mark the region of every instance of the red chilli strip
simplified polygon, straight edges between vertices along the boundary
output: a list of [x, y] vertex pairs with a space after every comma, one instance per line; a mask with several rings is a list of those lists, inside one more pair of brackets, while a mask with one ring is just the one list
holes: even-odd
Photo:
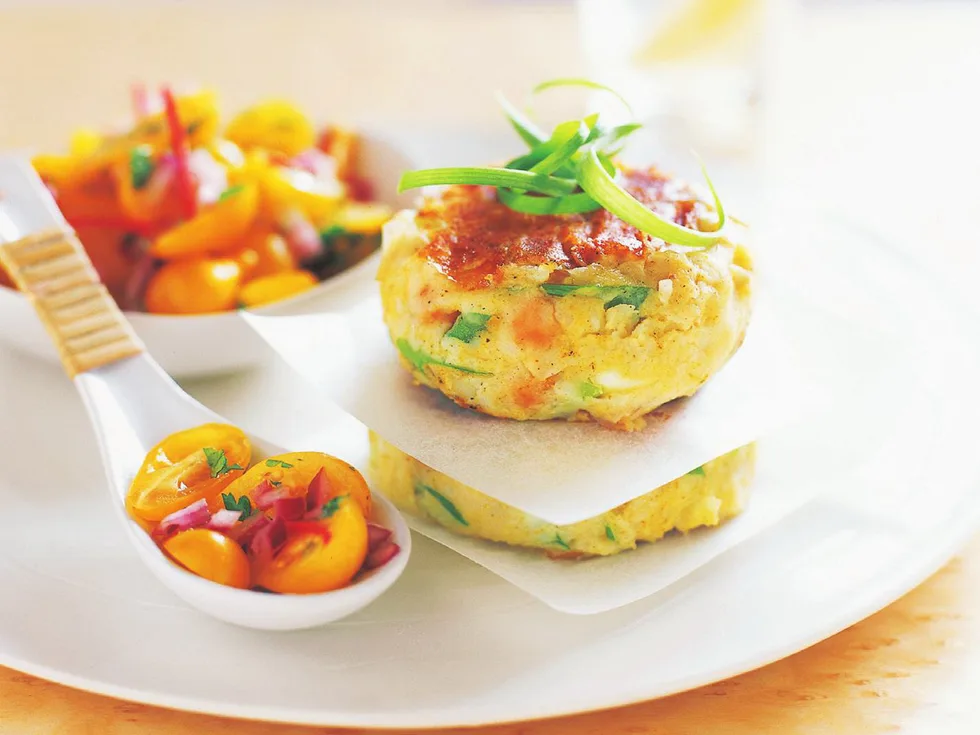
[[363, 569], [368, 570], [379, 568], [387, 563], [399, 553], [400, 547], [395, 543], [391, 541], [386, 541], [368, 554], [363, 565]]
[[171, 147], [175, 156], [177, 192], [183, 213], [186, 219], [190, 219], [194, 217], [197, 211], [197, 198], [188, 160], [188, 150], [189, 146], [186, 131], [180, 120], [175, 98], [169, 87], [163, 87], [161, 93], [170, 134]]
[[282, 518], [285, 521], [298, 521], [303, 517], [306, 510], [306, 502], [304, 498], [300, 497], [282, 497], [276, 499], [273, 503], [273, 511], [276, 517]]

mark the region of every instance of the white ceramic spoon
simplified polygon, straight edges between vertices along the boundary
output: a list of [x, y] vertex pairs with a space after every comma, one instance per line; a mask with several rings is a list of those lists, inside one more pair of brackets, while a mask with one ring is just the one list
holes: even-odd
[[[103, 287], [80, 244], [66, 224], [49, 193], [28, 164], [14, 157], [0, 157], [0, 259], [29, 297], [59, 350], [63, 365], [82, 396], [99, 443], [115, 505], [136, 550], [151, 572], [185, 602], [218, 619], [256, 629], [284, 630], [308, 628], [337, 620], [365, 607], [385, 591], [404, 571], [411, 549], [411, 535], [400, 513], [385, 499], [374, 494], [374, 521], [392, 530], [401, 551], [384, 566], [362, 575], [347, 588], [314, 595], [280, 595], [237, 589], [213, 583], [187, 571], [167, 559], [146, 532], [127, 516], [123, 502], [132, 480], [149, 449], [169, 434], [211, 422], [229, 423], [185, 393], [144, 350], [122, 314]], [[266, 457], [287, 451], [251, 435], [254, 457]]]

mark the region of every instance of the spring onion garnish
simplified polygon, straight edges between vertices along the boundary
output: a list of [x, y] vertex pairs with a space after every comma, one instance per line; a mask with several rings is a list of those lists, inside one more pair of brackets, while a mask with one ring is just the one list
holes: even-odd
[[426, 366], [431, 365], [439, 366], [456, 370], [464, 373], [476, 375], [489, 375], [490, 373], [480, 371], [455, 364], [438, 360], [423, 351], [412, 346], [405, 338], [397, 340], [396, 345], [397, 349], [414, 368], [420, 372], [424, 372]]
[[636, 309], [640, 308], [649, 294], [651, 287], [626, 285], [620, 286], [578, 285], [568, 284], [551, 284], [547, 283], [540, 286], [541, 290], [550, 296], [561, 297], [572, 295], [598, 297], [604, 299], [604, 308], [608, 309], [621, 305], [628, 305]]
[[[712, 231], [704, 231], [683, 226], [649, 209], [617, 182], [618, 172], [611, 159], [622, 150], [625, 140], [641, 126], [634, 121], [612, 126], [601, 123], [598, 113], [561, 123], [548, 134], [543, 133], [532, 120], [503, 97], [497, 95], [504, 114], [528, 148], [528, 152], [512, 159], [503, 167], [459, 167], [418, 170], [403, 174], [397, 191], [436, 185], [476, 185], [496, 187], [498, 201], [515, 211], [531, 215], [568, 215], [585, 214], [603, 208], [644, 233], [676, 245], [698, 248], [710, 247], [722, 238], [726, 220], [724, 207], [703, 165], [702, 170], [712, 196], [719, 223]], [[586, 79], [563, 78], [544, 82], [533, 88], [532, 95], [559, 87], [581, 87], [613, 94], [632, 115], [628, 102], [612, 88]], [[633, 303], [629, 300], [616, 303]]]
[[403, 175], [399, 183], [399, 193], [409, 189], [432, 185], [459, 184], [484, 185], [539, 192], [543, 194], [562, 195], [573, 193], [577, 187], [575, 181], [526, 171], [489, 167], [453, 167], [431, 169], [408, 172]]
[[497, 97], [498, 101], [506, 116], [517, 133], [528, 146], [532, 147], [544, 142], [547, 138], [532, 121], [511, 104], [503, 95], [498, 93]]
[[707, 173], [703, 171], [713, 197], [719, 220], [717, 230], [713, 232], [704, 232], [679, 225], [650, 210], [621, 187], [603, 166], [594, 149], [588, 151], [579, 168], [578, 180], [583, 189], [609, 211], [642, 231], [675, 244], [693, 247], [709, 247], [719, 240], [718, 232], [724, 227], [726, 218], [723, 206]]
[[468, 522], [451, 500], [428, 485], [420, 484], [415, 487], [416, 493], [423, 494], [427, 494], [433, 497], [454, 520], [464, 526], [469, 526]]
[[581, 193], [558, 197], [545, 197], [520, 194], [508, 189], [499, 189], [498, 194], [498, 199], [511, 209], [522, 213], [539, 215], [550, 214], [567, 214], [588, 213], [601, 208], [600, 204], [587, 194]]
[[631, 116], [633, 113], [632, 108], [629, 103], [620, 93], [608, 86], [585, 78], [559, 78], [540, 83], [532, 89], [532, 94], [538, 94], [544, 91], [560, 87], [580, 87], [609, 93], [622, 103]]
[[466, 312], [460, 314], [455, 321], [453, 325], [445, 334], [446, 337], [456, 339], [465, 343], [470, 343], [482, 332], [486, 329], [487, 322], [491, 319], [491, 314], [484, 314], [476, 312]]

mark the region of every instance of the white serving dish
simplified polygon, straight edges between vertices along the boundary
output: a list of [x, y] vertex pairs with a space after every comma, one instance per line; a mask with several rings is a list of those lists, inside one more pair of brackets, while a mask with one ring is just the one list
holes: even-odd
[[[90, 691], [168, 707], [232, 716], [319, 725], [412, 729], [487, 724], [568, 714], [640, 701], [702, 686], [775, 661], [837, 632], [895, 600], [938, 568], [976, 531], [980, 516], [980, 457], [975, 448], [975, 417], [980, 408], [980, 344], [972, 308], [920, 265], [852, 229], [800, 217], [792, 220], [797, 238], [783, 256], [808, 276], [800, 290], [831, 311], [898, 331], [918, 346], [917, 382], [896, 398], [898, 416], [883, 429], [855, 437], [843, 417], [838, 430], [798, 444], [801, 472], [821, 483], [821, 494], [808, 505], [649, 599], [591, 617], [560, 613], [448, 549], [418, 536], [405, 574], [380, 600], [362, 612], [324, 629], [287, 634], [263, 633], [218, 623], [183, 604], [144, 570], [106, 502], [102, 472], [82, 407], [58, 369], [38, 368], [17, 355], [0, 355], [0, 507], [0, 664]], [[364, 434], [298, 381], [284, 364], [272, 363], [263, 369], [189, 385], [197, 397], [248, 431], [267, 434], [281, 444], [331, 451], [356, 463], [363, 459]], [[848, 461], [827, 465], [829, 448]]]
[[[156, 360], [173, 376], [182, 378], [229, 372], [256, 365], [271, 358], [271, 351], [242, 320], [238, 312], [186, 316], [174, 316], [133, 313], [127, 314], [137, 333]], [[58, 357], [33, 310], [21, 293], [0, 286], [0, 343], [56, 363]], [[401, 173], [414, 166], [408, 157], [382, 135], [365, 131], [362, 135], [363, 172], [366, 178], [373, 182], [379, 200], [396, 208], [411, 204], [411, 195], [397, 195], [397, 183]], [[329, 310], [342, 305], [350, 287], [372, 281], [378, 260], [375, 255], [299, 296], [254, 311], [265, 314], [289, 314]]]

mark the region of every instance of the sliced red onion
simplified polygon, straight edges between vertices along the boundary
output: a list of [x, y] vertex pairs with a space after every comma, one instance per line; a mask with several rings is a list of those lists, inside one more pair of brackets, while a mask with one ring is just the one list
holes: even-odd
[[287, 533], [286, 525], [282, 518], [276, 517], [256, 532], [249, 547], [249, 551], [256, 560], [265, 561], [270, 560], [282, 547], [286, 543]]
[[332, 178], [336, 178], [336, 165], [334, 160], [329, 156], [319, 149], [313, 148], [304, 151], [298, 154], [288, 161], [288, 165], [293, 168], [304, 170], [316, 177], [327, 176]]
[[317, 472], [309, 484], [306, 497], [306, 511], [320, 511], [330, 493], [331, 487], [330, 481], [326, 474], [325, 470], [321, 467]]
[[268, 517], [261, 513], [256, 513], [235, 525], [228, 531], [227, 535], [246, 550], [249, 548], [257, 533], [271, 522]]
[[227, 173], [225, 168], [205, 149], [199, 148], [191, 151], [188, 157], [188, 167], [197, 182], [197, 200], [200, 205], [207, 205], [216, 202], [224, 191], [228, 188]]
[[261, 481], [255, 488], [252, 494], [252, 501], [253, 505], [261, 510], [269, 510], [278, 499], [288, 497], [288, 491], [282, 487], [275, 486], [266, 478]]
[[281, 216], [279, 223], [288, 247], [296, 260], [301, 263], [313, 260], [321, 254], [323, 248], [319, 232], [301, 211], [294, 209], [287, 209]]
[[148, 201], [152, 208], [156, 209], [168, 194], [176, 176], [176, 161], [172, 153], [162, 155], [147, 183], [144, 191]]
[[378, 568], [387, 563], [399, 553], [400, 548], [394, 541], [385, 541], [375, 549], [369, 552], [363, 565], [363, 569], [369, 570]]
[[281, 518], [285, 521], [295, 521], [299, 520], [303, 517], [306, 510], [306, 500], [302, 497], [280, 497], [275, 500], [272, 507], [276, 517]]
[[209, 529], [225, 532], [229, 530], [235, 526], [241, 519], [241, 511], [224, 509], [213, 514], [208, 524]]
[[392, 534], [391, 530], [374, 523], [367, 523], [368, 537], [368, 546], [369, 550], [373, 551], [390, 538]]
[[160, 267], [160, 262], [147, 254], [143, 254], [138, 260], [130, 272], [124, 284], [122, 309], [132, 311], [143, 311], [143, 302], [146, 289], [150, 281]]
[[176, 533], [208, 524], [211, 517], [206, 500], [202, 498], [188, 506], [169, 515], [162, 519], [152, 534], [157, 538], [166, 538]]

